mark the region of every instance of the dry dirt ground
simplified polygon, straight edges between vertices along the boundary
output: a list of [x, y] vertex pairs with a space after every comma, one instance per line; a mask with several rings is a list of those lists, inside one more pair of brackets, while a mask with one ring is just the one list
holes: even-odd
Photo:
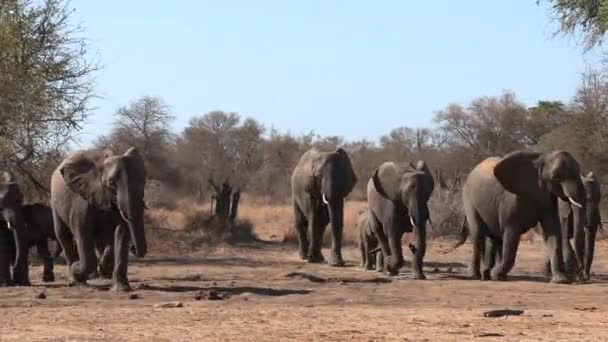
[[[89, 288], [66, 287], [66, 266], [57, 267], [58, 282], [47, 287], [37, 282], [30, 288], [0, 288], [0, 341], [184, 341], [215, 340], [284, 341], [350, 340], [455, 341], [472, 340], [531, 341], [580, 340], [593, 341], [608, 340], [608, 243], [602, 242], [598, 246], [593, 282], [582, 285], [551, 285], [538, 272], [542, 259], [542, 248], [539, 242], [522, 242], [516, 266], [509, 282], [486, 282], [467, 280], [465, 263], [468, 259], [470, 245], [451, 252], [451, 242], [433, 241], [426, 257], [427, 281], [413, 281], [408, 267], [396, 278], [361, 270], [358, 265], [358, 255], [354, 246], [345, 248], [346, 268], [333, 268], [326, 265], [308, 265], [298, 259], [294, 246], [271, 241], [215, 249], [186, 256], [151, 255], [142, 260], [133, 260], [129, 270], [131, 281], [136, 290], [128, 294], [108, 293], [108, 281], [94, 280]], [[523, 316], [503, 318], [485, 318], [483, 314], [487, 309], [525, 309]], [[32, 272], [33, 281], [40, 279], [41, 267], [35, 266]], [[206, 298], [212, 290], [222, 299], [213, 301]], [[181, 307], [157, 307], [172, 302], [181, 302]], [[37, 298], [43, 292], [47, 298]]]

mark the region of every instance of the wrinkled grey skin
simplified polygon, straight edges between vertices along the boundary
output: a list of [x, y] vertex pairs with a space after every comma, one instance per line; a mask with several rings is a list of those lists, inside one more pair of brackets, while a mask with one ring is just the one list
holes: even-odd
[[[105, 254], [114, 254], [113, 284], [112, 291], [130, 291], [127, 275], [129, 248], [132, 241], [134, 245], [134, 251], [137, 257], [145, 256], [147, 249], [143, 220], [143, 200], [146, 175], [143, 159], [136, 148], [132, 148], [122, 155], [115, 156], [109, 151], [90, 150], [76, 152], [64, 160], [54, 172], [51, 181], [51, 200], [56, 236], [62, 247], [70, 267], [70, 272], [74, 282], [83, 285], [98, 266], [98, 257], [96, 253], [96, 243], [103, 241], [104, 249], [100, 262], [104, 263]], [[114, 238], [113, 245], [107, 242], [112, 234]], [[77, 256], [72, 247], [73, 240], [76, 244]]]
[[28, 248], [36, 247], [39, 256], [43, 262], [43, 282], [53, 282], [55, 278], [53, 273], [54, 263], [54, 258], [51, 254], [48, 245], [48, 240], [56, 240], [53, 222], [52, 209], [44, 204], [36, 203], [31, 204], [22, 205], [22, 214], [26, 228], [26, 237]]
[[12, 265], [12, 276], [7, 279], [4, 275], [0, 275], [0, 279], [1, 285], [8, 285], [12, 283], [22, 286], [29, 286], [28, 246], [26, 232], [21, 209], [23, 201], [23, 195], [18, 184], [16, 183], [13, 175], [8, 172], [0, 172], [0, 210], [2, 210], [2, 217], [0, 217], [0, 229], [10, 229], [14, 239], [15, 253]]
[[359, 233], [358, 243], [361, 255], [361, 267], [367, 270], [375, 270], [382, 273], [384, 269], [384, 260], [381, 251], [377, 251], [378, 245], [378, 241], [372, 230], [370, 223], [370, 212], [368, 208], [366, 208], [360, 212], [357, 221], [357, 229]]
[[292, 174], [292, 197], [295, 219], [295, 226], [298, 234], [300, 258], [311, 263], [319, 263], [325, 261], [321, 251], [322, 241], [325, 228], [329, 222], [331, 227], [332, 239], [332, 250], [329, 264], [333, 266], [343, 266], [344, 263], [341, 252], [342, 243], [344, 199], [352, 190], [358, 180], [347, 153], [341, 147], [332, 152], [322, 152], [313, 148], [302, 155]]
[[380, 250], [383, 256], [385, 268], [390, 275], [396, 275], [404, 263], [401, 243], [401, 239], [404, 233], [413, 231], [415, 235], [415, 246], [410, 247], [414, 254], [413, 270], [415, 279], [425, 279], [423, 272], [423, 260], [426, 250], [426, 223], [429, 219], [428, 201], [434, 188], [434, 181], [428, 168], [422, 160], [415, 165], [408, 165], [402, 166], [392, 162], [387, 162], [379, 166], [374, 172], [368, 184], [368, 204], [370, 211], [370, 224], [379, 244]]
[[[595, 242], [597, 231], [601, 226], [601, 219], [599, 207], [601, 199], [601, 192], [600, 185], [592, 171], [585, 176], [581, 176], [586, 196], [584, 216], [577, 215], [578, 212], [577, 207], [569, 202], [559, 200], [559, 208], [562, 237], [562, 247], [564, 251], [564, 261], [568, 273], [582, 281], [588, 281], [591, 275], [590, 270], [594, 255]], [[546, 256], [545, 265], [545, 274], [551, 275], [550, 260]], [[575, 258], [566, 258], [567, 252], [571, 255], [575, 255]], [[571, 238], [574, 240], [574, 250], [570, 242]]]
[[[580, 207], [584, 206], [585, 192], [580, 177], [580, 168], [578, 162], [566, 151], [556, 151], [545, 154], [523, 151], [517, 151], [508, 154], [502, 158], [491, 157], [478, 164], [470, 173], [463, 187], [463, 203], [473, 245], [471, 268], [472, 276], [477, 279], [483, 278], [480, 269], [480, 260], [482, 244], [502, 243], [502, 257], [492, 270], [484, 269], [484, 279], [489, 275], [494, 280], [504, 280], [514, 264], [521, 235], [534, 227], [540, 222], [548, 251], [551, 258], [552, 277], [551, 281], [555, 283], [569, 283], [570, 280], [564, 271], [560, 224], [557, 203], [558, 198], [575, 201]], [[484, 263], [486, 267], [492, 266], [492, 259]], [[498, 253], [488, 252], [486, 247], [486, 256]], [[584, 209], [576, 207], [580, 214]]]

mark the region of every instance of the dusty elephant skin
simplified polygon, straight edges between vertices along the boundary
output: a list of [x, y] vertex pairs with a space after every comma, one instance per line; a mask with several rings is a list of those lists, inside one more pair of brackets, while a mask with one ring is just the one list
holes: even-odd
[[[15, 250], [14, 257], [12, 264], [12, 275], [6, 274], [6, 270], [1, 270], [0, 281], [1, 285], [8, 285], [14, 283], [21, 286], [30, 286], [29, 276], [27, 235], [21, 209], [23, 201], [23, 195], [12, 174], [8, 172], [0, 172], [0, 207], [2, 214], [0, 225], [4, 227], [0, 229], [4, 229], [8, 228], [12, 233], [14, 241]], [[3, 264], [10, 263], [4, 259]], [[6, 253], [5, 257], [11, 253]]]
[[426, 252], [426, 224], [429, 219], [428, 201], [434, 189], [434, 180], [426, 164], [422, 161], [418, 161], [416, 165], [400, 166], [393, 162], [387, 162], [379, 166], [374, 172], [368, 184], [368, 203], [370, 211], [370, 223], [373, 231], [378, 241], [381, 253], [378, 257], [384, 258], [384, 265], [390, 275], [396, 275], [404, 263], [401, 245], [401, 239], [404, 233], [415, 231], [415, 246], [410, 247], [414, 255], [413, 270], [415, 279], [425, 279], [423, 272], [423, 259]]
[[[113, 291], [130, 291], [127, 275], [129, 248], [133, 241], [135, 255], [140, 258], [146, 255], [147, 249], [143, 223], [145, 172], [143, 160], [136, 148], [131, 148], [122, 155], [115, 156], [109, 151], [90, 150], [77, 152], [66, 158], [53, 173], [51, 184], [51, 200], [56, 236], [63, 249], [70, 268], [71, 276], [76, 284], [86, 284], [87, 279], [97, 268], [96, 242], [106, 245], [98, 263], [104, 265], [114, 253]], [[78, 260], [72, 248], [72, 241], [76, 242]], [[109, 236], [114, 235], [113, 244]]]
[[[480, 255], [483, 244], [489, 236], [490, 251], [486, 248], [486, 257], [496, 256], [498, 242], [502, 240], [502, 258], [494, 268], [489, 269], [494, 263], [492, 259], [484, 262], [483, 279], [490, 277], [494, 280], [504, 280], [514, 264], [521, 235], [540, 222], [548, 251], [551, 258], [552, 283], [569, 283], [570, 279], [564, 271], [564, 260], [574, 256], [562, 253], [561, 232], [557, 199], [568, 201], [574, 205], [575, 216], [584, 217], [585, 192], [580, 176], [579, 163], [566, 151], [556, 151], [545, 154], [523, 151], [508, 153], [504, 158], [490, 157], [479, 164], [470, 172], [463, 189], [463, 203], [473, 245], [471, 268], [472, 276], [477, 279], [483, 278], [480, 269]], [[577, 224], [582, 224], [584, 220], [578, 220]]]
[[378, 241], [372, 229], [370, 222], [370, 213], [369, 208], [366, 208], [360, 212], [357, 221], [357, 229], [359, 233], [358, 243], [361, 256], [361, 267], [367, 270], [375, 270], [382, 273], [384, 269], [384, 262], [382, 254], [377, 250], [378, 246]]
[[[597, 231], [601, 224], [600, 208], [601, 194], [600, 184], [592, 171], [585, 176], [581, 176], [586, 195], [585, 199], [584, 216], [580, 215], [579, 211], [577, 206], [568, 201], [559, 200], [559, 209], [562, 238], [562, 246], [564, 254], [564, 262], [568, 273], [582, 281], [589, 281], [591, 274], [591, 266], [595, 251], [595, 243]], [[550, 275], [551, 273], [549, 256], [545, 256], [545, 274]], [[574, 239], [574, 249], [569, 241]]]
[[292, 197], [295, 220], [295, 225], [299, 241], [299, 251], [301, 259], [314, 263], [324, 262], [324, 258], [321, 252], [323, 234], [328, 223], [331, 225], [332, 239], [332, 251], [329, 264], [333, 266], [343, 266], [344, 262], [341, 253], [342, 244], [344, 199], [353, 189], [358, 180], [346, 151], [340, 148], [332, 152], [322, 152], [313, 148], [302, 155], [292, 174]]

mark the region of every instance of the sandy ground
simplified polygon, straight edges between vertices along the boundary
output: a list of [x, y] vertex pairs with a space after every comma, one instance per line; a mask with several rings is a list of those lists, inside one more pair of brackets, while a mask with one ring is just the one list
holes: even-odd
[[[593, 281], [587, 285], [551, 285], [539, 273], [543, 252], [539, 242], [522, 242], [516, 266], [509, 282], [480, 282], [466, 279], [466, 265], [470, 250], [468, 244], [455, 252], [450, 250], [451, 242], [434, 241], [427, 254], [425, 269], [428, 281], [414, 281], [407, 266], [399, 276], [393, 278], [360, 269], [355, 246], [344, 249], [348, 267], [334, 268], [324, 265], [308, 265], [298, 259], [294, 246], [270, 242], [220, 248], [187, 256], [152, 256], [132, 261], [129, 271], [132, 284], [136, 290], [128, 294], [110, 294], [108, 281], [94, 280], [89, 288], [67, 288], [66, 267], [60, 264], [57, 269], [58, 282], [47, 286], [39, 283], [41, 267], [33, 267], [34, 286], [27, 288], [0, 288], [0, 341], [178, 341], [217, 340], [281, 341], [286, 340], [350, 340], [453, 341], [472, 340], [531, 341], [580, 340], [593, 341], [608, 340], [608, 243], [602, 242], [598, 245]], [[484, 311], [504, 308], [526, 310], [520, 317], [484, 318]], [[204, 298], [213, 289], [223, 300], [211, 300]], [[182, 307], [165, 308], [157, 306], [178, 301]], [[47, 298], [37, 298], [43, 292]]]

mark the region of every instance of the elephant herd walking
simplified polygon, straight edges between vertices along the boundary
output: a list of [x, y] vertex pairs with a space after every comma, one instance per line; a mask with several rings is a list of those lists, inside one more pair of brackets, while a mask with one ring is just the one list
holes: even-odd
[[[545, 271], [554, 283], [568, 283], [574, 280], [589, 281], [597, 230], [601, 224], [599, 205], [601, 196], [599, 184], [592, 172], [582, 176], [579, 164], [571, 154], [565, 151], [542, 153], [526, 151], [515, 151], [504, 156], [487, 158], [471, 171], [463, 187], [462, 197], [465, 215], [459, 247], [470, 235], [473, 248], [470, 265], [471, 276], [475, 279], [492, 280], [505, 280], [514, 265], [521, 235], [540, 224], [546, 249]], [[424, 160], [413, 164], [383, 163], [375, 169], [367, 185], [367, 207], [359, 213], [357, 224], [362, 268], [396, 275], [404, 263], [401, 240], [404, 233], [414, 233], [414, 243], [408, 246], [413, 255], [412, 267], [414, 279], [425, 279], [422, 262], [426, 252], [426, 223], [431, 223], [428, 203], [434, 188], [434, 180]], [[340, 253], [344, 199], [352, 190], [357, 179], [347, 154], [342, 148], [332, 152], [321, 152], [313, 148], [304, 155], [292, 174], [293, 204], [301, 258], [313, 262], [323, 262], [319, 243], [330, 217], [333, 239], [331, 265], [340, 267], [344, 264]]]
[[[104, 150], [87, 150], [73, 153], [60, 164], [52, 175], [50, 207], [40, 204], [24, 205], [20, 187], [9, 172], [0, 173], [0, 285], [29, 285], [28, 255], [30, 247], [35, 246], [44, 263], [43, 281], [54, 281], [53, 258], [64, 252], [73, 284], [84, 285], [93, 273], [98, 272], [103, 277], [112, 278], [114, 291], [128, 291], [130, 287], [127, 275], [129, 251], [141, 258], [147, 254], [147, 247], [143, 219], [146, 174], [143, 158], [135, 147], [120, 155]], [[566, 151], [543, 153], [516, 151], [501, 157], [488, 158], [477, 165], [469, 174], [462, 191], [465, 218], [458, 247], [470, 236], [473, 247], [470, 266], [473, 279], [505, 280], [514, 264], [521, 235], [537, 225], [541, 227], [546, 248], [545, 271], [554, 283], [567, 283], [577, 279], [583, 281], [589, 280], [597, 230], [600, 225], [599, 203], [601, 199], [599, 183], [593, 173], [582, 176], [579, 163]], [[394, 275], [404, 266], [402, 238], [405, 233], [414, 233], [414, 243], [407, 246], [413, 255], [412, 267], [414, 279], [424, 279], [423, 260], [426, 253], [426, 224], [431, 224], [429, 202], [434, 189], [434, 181], [428, 165], [423, 161], [407, 164], [385, 162], [376, 168], [367, 183], [367, 207], [360, 213], [357, 221], [362, 267]], [[328, 263], [333, 266], [345, 266], [341, 251], [344, 222], [344, 201], [359, 181], [347, 152], [339, 148], [328, 152], [312, 149], [304, 153], [295, 167], [291, 177], [294, 220], [299, 242], [299, 257], [311, 263], [325, 262], [321, 249], [325, 228], [331, 226], [332, 247]], [[48, 240], [57, 240], [57, 249], [51, 254], [47, 244]]]

